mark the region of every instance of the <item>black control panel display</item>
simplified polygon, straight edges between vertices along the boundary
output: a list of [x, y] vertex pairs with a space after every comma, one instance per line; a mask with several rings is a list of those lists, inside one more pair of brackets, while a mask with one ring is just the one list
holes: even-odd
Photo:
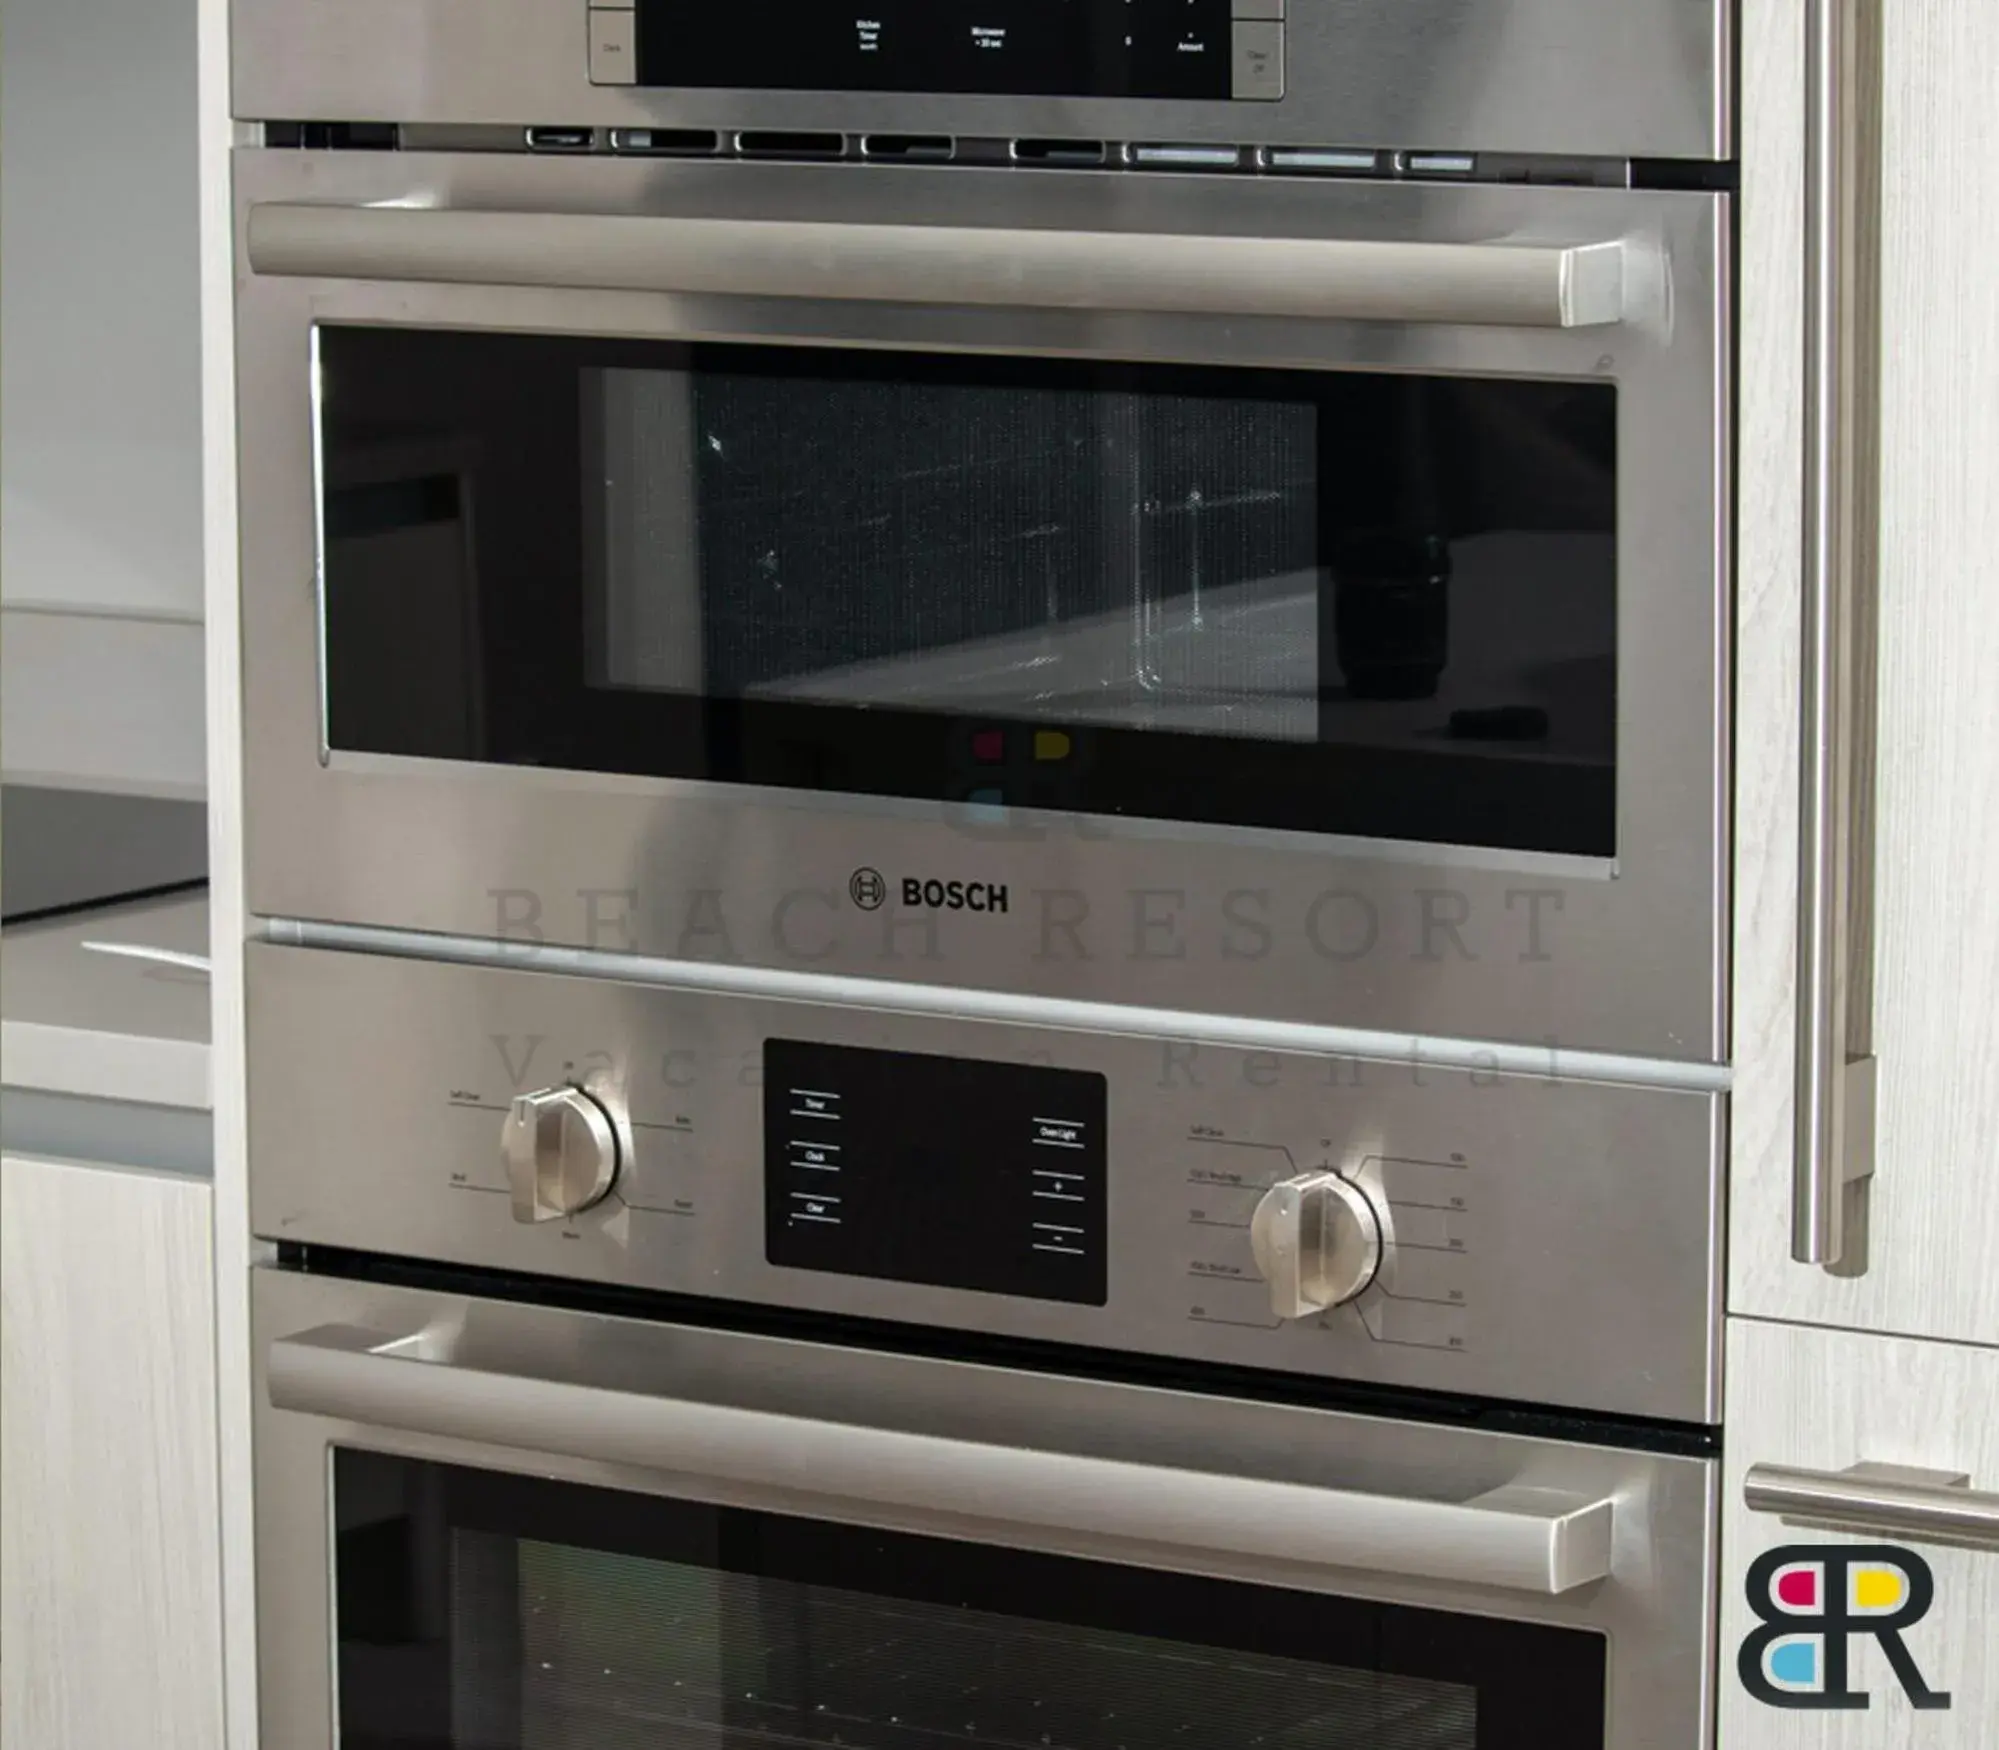
[[1093, 1305], [1106, 1301], [1106, 1078], [1094, 1073], [770, 1039], [764, 1045], [766, 1257], [775, 1265]]
[[1210, 99], [1231, 96], [1231, 0], [850, 0], [766, 0], [739, 5], [723, 0], [637, 0], [637, 82], [643, 86]]

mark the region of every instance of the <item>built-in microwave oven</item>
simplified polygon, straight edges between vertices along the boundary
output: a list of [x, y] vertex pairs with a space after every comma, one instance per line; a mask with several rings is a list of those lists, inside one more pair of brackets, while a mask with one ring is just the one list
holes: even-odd
[[772, 162], [631, 155], [587, 128], [588, 152], [241, 150], [236, 167], [248, 904], [256, 914], [319, 925], [481, 939], [505, 950], [647, 956], [744, 989], [1034, 1010], [1048, 1024], [1099, 1027], [1108, 1013], [1339, 1031], [1311, 1048], [1370, 1050], [1411, 1034], [1490, 1043], [1507, 1069], [1560, 1069], [1560, 1053], [1713, 1067], [1726, 1059], [1728, 196], [1708, 191], [964, 163]]

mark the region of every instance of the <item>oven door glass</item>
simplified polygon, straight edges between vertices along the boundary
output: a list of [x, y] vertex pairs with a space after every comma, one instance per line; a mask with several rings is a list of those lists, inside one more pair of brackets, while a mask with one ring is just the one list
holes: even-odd
[[1616, 852], [1617, 388], [1609, 383], [1186, 366], [734, 344], [687, 344], [326, 325], [316, 329], [325, 733], [338, 750], [1609, 857]]
[[338, 1750], [752, 1750], [1367, 1750], [1600, 1750], [1605, 1741], [1605, 1640], [1591, 1632], [1169, 1574], [337, 1449], [333, 1454]]

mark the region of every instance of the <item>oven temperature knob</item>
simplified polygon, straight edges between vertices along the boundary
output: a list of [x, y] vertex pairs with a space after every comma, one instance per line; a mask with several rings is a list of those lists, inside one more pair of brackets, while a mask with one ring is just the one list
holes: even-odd
[[564, 1085], [514, 1097], [504, 1122], [502, 1148], [511, 1188], [514, 1218], [523, 1223], [542, 1222], [583, 1212], [610, 1192], [620, 1165], [619, 1129], [604, 1103], [579, 1087]]
[[1280, 1319], [1298, 1319], [1356, 1298], [1373, 1282], [1383, 1258], [1381, 1222], [1363, 1189], [1330, 1170], [1299, 1175], [1271, 1186], [1253, 1213], [1250, 1234], [1255, 1263], [1270, 1286], [1273, 1310]]

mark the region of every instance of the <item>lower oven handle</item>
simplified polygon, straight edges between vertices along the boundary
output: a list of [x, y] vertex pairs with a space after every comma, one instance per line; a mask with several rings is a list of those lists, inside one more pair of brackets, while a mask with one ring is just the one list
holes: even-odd
[[426, 1336], [395, 1339], [352, 1327], [328, 1326], [276, 1341], [269, 1354], [268, 1391], [274, 1407], [401, 1431], [635, 1467], [864, 1507], [876, 1523], [885, 1508], [979, 1522], [995, 1532], [1027, 1527], [1128, 1542], [1157, 1551], [1255, 1556], [1299, 1564], [1558, 1595], [1606, 1577], [1612, 1566], [1614, 1501], [1512, 1484], [1464, 1502], [1410, 1499], [848, 1424], [468, 1365], [437, 1354]]
[[249, 210], [246, 245], [249, 265], [259, 275], [1108, 311], [1569, 328], [1617, 323], [1624, 316], [1624, 245], [1211, 236], [959, 226], [921, 226], [264, 202]]

